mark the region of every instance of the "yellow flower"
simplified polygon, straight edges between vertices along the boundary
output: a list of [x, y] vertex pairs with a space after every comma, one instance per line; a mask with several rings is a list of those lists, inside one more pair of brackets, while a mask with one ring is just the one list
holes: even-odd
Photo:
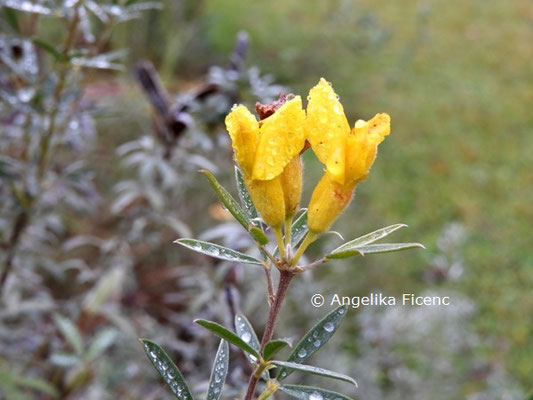
[[377, 147], [390, 132], [390, 117], [386, 113], [378, 114], [368, 121], [358, 120], [352, 130], [349, 126], [343, 108], [330, 84], [322, 78], [318, 84], [310, 90], [306, 122], [306, 137], [317, 157], [326, 167], [326, 172], [314, 190], [309, 206], [308, 215], [308, 224], [311, 232], [322, 232], [328, 229], [335, 220], [349, 203], [356, 185], [367, 178], [370, 169], [377, 155]]
[[226, 118], [226, 126], [231, 138], [236, 159], [242, 170], [246, 184], [253, 202], [267, 224], [274, 227], [280, 227], [287, 216], [293, 214], [298, 205], [301, 189], [301, 166], [299, 162], [299, 154], [305, 143], [304, 123], [305, 113], [302, 108], [302, 102], [300, 96], [295, 96], [280, 107], [275, 113], [261, 121], [257, 121], [255, 117], [246, 107], [241, 105], [234, 108]]

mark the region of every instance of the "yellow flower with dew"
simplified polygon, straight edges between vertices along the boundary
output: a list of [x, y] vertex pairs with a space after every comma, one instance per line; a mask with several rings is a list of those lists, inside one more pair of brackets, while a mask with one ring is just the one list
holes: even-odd
[[390, 132], [390, 116], [381, 112], [368, 121], [358, 120], [352, 130], [349, 126], [343, 108], [330, 84], [323, 77], [318, 84], [310, 90], [306, 121], [306, 137], [318, 159], [325, 165], [326, 171], [314, 190], [310, 202], [308, 212], [308, 227], [313, 234], [326, 231], [350, 202], [357, 184], [367, 178], [370, 169], [377, 155], [377, 147]]
[[[305, 113], [302, 107], [302, 101], [300, 96], [295, 96], [286, 102], [284, 97], [280, 96], [279, 107], [270, 115], [260, 121], [243, 105], [236, 106], [226, 118], [226, 127], [231, 138], [236, 160], [242, 170], [245, 182], [253, 202], [265, 222], [272, 227], [278, 238], [279, 244], [281, 235], [281, 226], [296, 212], [300, 200], [302, 183], [302, 171], [300, 157], [300, 153], [305, 143]], [[284, 250], [280, 247], [280, 253]]]

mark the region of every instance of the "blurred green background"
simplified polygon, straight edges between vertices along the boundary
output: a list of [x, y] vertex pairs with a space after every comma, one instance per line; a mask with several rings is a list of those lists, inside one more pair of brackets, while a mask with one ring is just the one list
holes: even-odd
[[[144, 21], [144, 35], [139, 35], [140, 26], [131, 26], [117, 38], [134, 44], [132, 57], [148, 57], [157, 62], [169, 85], [183, 86], [186, 79], [196, 76], [211, 62], [222, 60], [231, 49], [237, 32], [245, 29], [251, 36], [251, 61], [302, 96], [323, 76], [331, 82], [340, 96], [351, 124], [358, 118], [368, 119], [381, 110], [392, 116], [392, 134], [380, 147], [380, 152], [369, 179], [358, 188], [354, 202], [335, 227], [345, 235], [354, 236], [392, 223], [405, 222], [410, 227], [397, 235], [399, 239], [421, 241], [428, 250], [351, 261], [344, 266], [324, 268], [319, 277], [352, 295], [377, 287], [390, 294], [425, 287], [423, 276], [437, 250], [437, 240], [446, 223], [459, 222], [467, 230], [464, 251], [464, 273], [458, 281], [444, 283], [447, 287], [468, 295], [476, 303], [475, 330], [491, 340], [486, 352], [491, 359], [502, 362], [526, 386], [533, 374], [533, 253], [531, 249], [531, 227], [533, 220], [533, 131], [533, 70], [532, 66], [533, 4], [527, 0], [420, 1], [416, 0], [392, 1], [377, 0], [308, 2], [291, 0], [248, 1], [228, 0], [206, 0], [167, 5], [171, 11], [163, 14], [154, 13]], [[306, 156], [308, 193], [322, 171], [310, 154]]]
[[[531, 235], [533, 222], [533, 45], [533, 3], [529, 0], [431, 0], [337, 0], [321, 1], [279, 0], [163, 0], [163, 10], [148, 10], [140, 19], [114, 27], [107, 50], [127, 48], [127, 75], [88, 71], [83, 84], [101, 107], [97, 118], [98, 148], [88, 156], [89, 166], [96, 171], [95, 182], [109, 205], [115, 183], [134, 174], [120, 168], [116, 147], [151, 131], [153, 114], [132, 73], [134, 64], [145, 58], [154, 63], [171, 95], [200, 85], [211, 65], [226, 65], [238, 32], [248, 31], [251, 47], [246, 61], [304, 98], [322, 76], [332, 83], [344, 106], [350, 125], [384, 111], [392, 117], [392, 133], [382, 144], [368, 180], [358, 186], [354, 201], [333, 227], [347, 239], [396, 223], [407, 223], [409, 227], [393, 234], [392, 241], [422, 242], [427, 250], [363, 257], [326, 265], [304, 278], [291, 295], [285, 319], [286, 334], [297, 334], [321, 313], [308, 303], [313, 293], [361, 296], [373, 291], [398, 296], [405, 292], [422, 293], [428, 290], [451, 294], [452, 300], [469, 299], [474, 305], [473, 317], [451, 331], [476, 335], [475, 355], [459, 348], [450, 356], [460, 377], [452, 382], [465, 385], [459, 391], [466, 395], [487, 389], [483, 367], [462, 376], [462, 368], [471, 357], [495, 369], [503, 365], [506, 382], [526, 390], [533, 386], [533, 256]], [[121, 298], [122, 305], [150, 314], [169, 330], [168, 343], [174, 339], [173, 312], [166, 309], [159, 287], [171, 286], [194, 265], [198, 280], [224, 274], [204, 259], [189, 259], [190, 254], [169, 244], [168, 253], [142, 249], [132, 269], [136, 269], [138, 283], [141, 295]], [[188, 189], [180, 206], [195, 236], [218, 222], [200, 206], [216, 201], [207, 184], [193, 174], [194, 165], [182, 175]], [[335, 342], [347, 359], [365, 361], [380, 344], [365, 345], [363, 310], [354, 311], [346, 320], [344, 341]], [[69, 228], [76, 233], [93, 230], [96, 235], [105, 238], [121, 218], [102, 214], [69, 220]], [[305, 154], [305, 189], [302, 203], [305, 207], [323, 169], [309, 150]], [[54, 19], [42, 20], [43, 32], [59, 41], [62, 30]], [[316, 255], [339, 244], [335, 236], [327, 236], [310, 248]], [[186, 306], [179, 303], [176, 309], [190, 321], [200, 307], [194, 298]], [[427, 352], [421, 344], [403, 348], [401, 343], [389, 353]], [[221, 143], [215, 161], [231, 159], [228, 141]], [[233, 171], [218, 171], [217, 176], [231, 188]], [[186, 326], [185, 341], [199, 341], [193, 328]], [[412, 369], [424, 376], [425, 366], [410, 359]], [[246, 288], [256, 292], [252, 274], [246, 276]], [[165, 231], [161, 240], [169, 243], [176, 233]], [[250, 306], [257, 327], [265, 322]], [[378, 377], [378, 385], [386, 388], [389, 383]], [[471, 397], [476, 400], [499, 398], [493, 391], [493, 397]], [[152, 302], [164, 305], [150, 310]], [[149, 300], [153, 286], [156, 300]], [[243, 292], [243, 309], [248, 302]]]

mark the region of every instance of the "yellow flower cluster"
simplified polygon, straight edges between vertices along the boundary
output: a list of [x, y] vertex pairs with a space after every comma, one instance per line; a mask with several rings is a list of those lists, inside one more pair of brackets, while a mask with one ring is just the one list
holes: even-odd
[[302, 190], [302, 169], [300, 155], [307, 139], [317, 157], [325, 166], [325, 173], [314, 190], [308, 208], [308, 225], [311, 232], [318, 233], [326, 231], [349, 203], [357, 184], [366, 179], [377, 154], [377, 147], [390, 132], [390, 117], [386, 114], [378, 114], [368, 121], [358, 120], [351, 130], [342, 106], [330, 84], [322, 78], [318, 84], [310, 90], [306, 112], [302, 107], [302, 101], [299, 95], [289, 100], [270, 116], [260, 121], [244, 106], [235, 107], [226, 118], [226, 127], [231, 137], [236, 159], [242, 170], [251, 198], [265, 222], [272, 227], [279, 230], [285, 220], [292, 217], [298, 208]]

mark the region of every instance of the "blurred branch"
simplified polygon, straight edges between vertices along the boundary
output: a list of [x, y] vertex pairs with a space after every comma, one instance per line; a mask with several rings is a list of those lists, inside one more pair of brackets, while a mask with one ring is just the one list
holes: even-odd
[[[81, 0], [78, 0], [74, 6], [73, 12], [74, 14], [68, 28], [64, 46], [62, 63], [59, 71], [58, 82], [54, 90], [52, 107], [49, 116], [49, 123], [48, 128], [42, 138], [40, 144], [40, 152], [38, 161], [37, 178], [37, 187], [39, 191], [45, 173], [49, 162], [51, 142], [56, 131], [57, 120], [61, 99], [66, 83], [67, 74], [70, 69], [68, 62], [69, 54], [73, 47], [76, 37], [79, 21], [79, 15], [78, 10], [81, 4]], [[13, 263], [19, 241], [30, 222], [31, 215], [34, 204], [39, 196], [39, 192], [32, 195], [27, 200], [27, 204], [23, 204], [24, 210], [17, 216], [13, 230], [9, 242], [10, 248], [6, 260], [4, 268], [0, 277], [0, 293], [2, 292], [6, 281], [13, 267]]]

